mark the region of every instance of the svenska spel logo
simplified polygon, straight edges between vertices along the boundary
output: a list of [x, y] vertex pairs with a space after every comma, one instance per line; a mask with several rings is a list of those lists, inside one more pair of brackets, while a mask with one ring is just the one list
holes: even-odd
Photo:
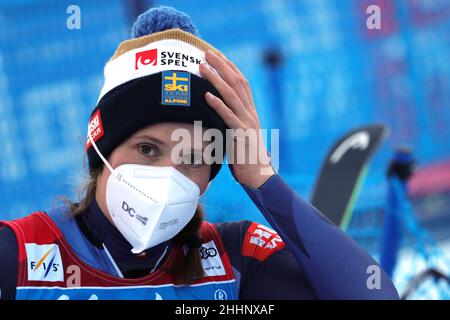
[[137, 52], [135, 58], [135, 70], [138, 70], [140, 66], [150, 65], [152, 66], [156, 66], [157, 64], [157, 49], [149, 49], [151, 50], [140, 51], [142, 52]]
[[188, 72], [172, 71], [163, 71], [162, 74], [162, 91], [161, 104], [166, 105], [190, 106], [190, 75]]
[[56, 282], [64, 280], [64, 271], [61, 257], [59, 247], [57, 244], [40, 245], [32, 243], [25, 243], [26, 248], [28, 276], [28, 280], [33, 281], [47, 281]]

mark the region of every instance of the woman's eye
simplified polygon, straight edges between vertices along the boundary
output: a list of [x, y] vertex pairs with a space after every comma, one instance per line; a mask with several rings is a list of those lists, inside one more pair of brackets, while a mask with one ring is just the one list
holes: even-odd
[[140, 145], [138, 148], [141, 153], [147, 156], [153, 156], [155, 153], [155, 148], [151, 145]]

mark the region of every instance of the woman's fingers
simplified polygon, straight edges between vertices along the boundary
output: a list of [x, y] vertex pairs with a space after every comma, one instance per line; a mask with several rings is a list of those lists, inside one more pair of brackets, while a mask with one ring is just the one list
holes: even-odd
[[253, 98], [252, 93], [248, 79], [244, 76], [234, 63], [228, 59], [225, 55], [222, 54], [221, 57], [229, 67], [244, 79], [243, 83], [249, 104], [249, 107], [252, 108], [254, 107], [254, 102]]
[[200, 64], [200, 72], [203, 78], [210, 82], [218, 91], [221, 95], [223, 97], [224, 101], [233, 112], [238, 116], [244, 116], [246, 113], [246, 111], [242, 101], [238, 96], [235, 90], [228, 85], [220, 76], [213, 71], [205, 64]]
[[247, 106], [250, 102], [248, 95], [246, 91], [246, 86], [248, 86], [248, 82], [239, 71], [235, 72], [237, 68], [233, 69], [226, 61], [226, 60], [220, 57], [210, 50], [208, 50], [205, 55], [207, 61], [219, 74], [222, 79], [232, 88], [233, 88], [243, 103], [243, 107], [247, 108]]
[[205, 92], [205, 98], [208, 103], [219, 115], [229, 128], [240, 128], [240, 120], [232, 110], [218, 97], [209, 92]]

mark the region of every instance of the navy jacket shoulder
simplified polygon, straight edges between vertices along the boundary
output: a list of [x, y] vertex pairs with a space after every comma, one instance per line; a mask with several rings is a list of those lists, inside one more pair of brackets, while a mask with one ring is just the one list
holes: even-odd
[[12, 229], [8, 227], [0, 227], [0, 298], [2, 300], [11, 300], [15, 299], [17, 279], [18, 269], [18, 247], [16, 237]]

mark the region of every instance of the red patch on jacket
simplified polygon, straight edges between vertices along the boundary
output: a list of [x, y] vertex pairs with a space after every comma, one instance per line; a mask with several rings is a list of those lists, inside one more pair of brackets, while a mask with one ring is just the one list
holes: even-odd
[[254, 258], [260, 261], [266, 260], [269, 256], [285, 247], [285, 244], [279, 235], [273, 230], [263, 225], [253, 222], [249, 227], [245, 235], [244, 242], [242, 248], [242, 255]]

